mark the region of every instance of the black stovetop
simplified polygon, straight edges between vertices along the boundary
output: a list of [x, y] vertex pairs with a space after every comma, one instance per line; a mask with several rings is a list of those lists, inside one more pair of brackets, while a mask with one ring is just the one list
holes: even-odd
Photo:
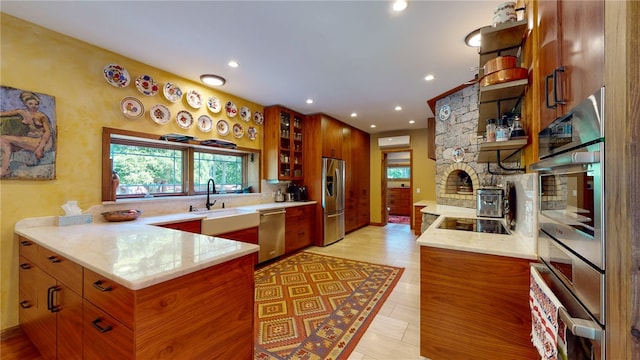
[[468, 231], [499, 234], [509, 234], [509, 233], [500, 220], [477, 218], [467, 218], [445, 217], [438, 227], [439, 228], [444, 229]]

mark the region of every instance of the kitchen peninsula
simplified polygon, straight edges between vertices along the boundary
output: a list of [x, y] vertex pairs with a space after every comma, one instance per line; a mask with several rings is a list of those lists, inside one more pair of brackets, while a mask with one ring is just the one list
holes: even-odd
[[420, 247], [420, 305], [420, 320], [421, 326], [420, 355], [435, 360], [458, 358], [491, 359], [501, 358], [507, 353], [511, 359], [533, 359], [538, 355], [530, 341], [531, 320], [528, 305], [529, 263], [536, 260], [535, 239], [513, 233], [506, 235], [438, 228], [448, 216], [475, 220], [475, 209], [462, 208], [428, 203], [421, 211], [426, 214], [439, 216], [417, 240]]
[[[135, 221], [120, 223], [97, 223], [68, 226], [54, 226], [54, 217], [23, 219], [16, 224], [15, 231], [20, 251], [20, 321], [27, 333], [48, 335], [31, 337], [45, 358], [60, 358], [81, 357], [92, 359], [107, 358], [135, 359], [172, 358], [252, 358], [254, 297], [253, 274], [257, 245], [154, 226], [159, 221], [165, 223], [173, 216], [142, 217]], [[202, 215], [180, 214], [174, 216], [191, 218]]]

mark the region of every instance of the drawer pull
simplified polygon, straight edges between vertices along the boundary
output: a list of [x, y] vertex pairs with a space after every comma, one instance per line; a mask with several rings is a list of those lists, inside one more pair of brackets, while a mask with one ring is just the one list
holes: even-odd
[[60, 263], [61, 261], [60, 259], [55, 256], [50, 256], [47, 258], [50, 262], [55, 263]]
[[92, 284], [93, 286], [102, 292], [107, 292], [112, 291], [112, 287], [110, 285], [105, 287], [106, 286], [102, 286], [103, 283], [100, 279]]
[[110, 331], [113, 330], [112, 326], [108, 325], [105, 327], [100, 326], [99, 323], [103, 321], [102, 320], [101, 318], [96, 318], [92, 323], [93, 327], [99, 331], [101, 333], [105, 333]]
[[20, 264], [20, 268], [26, 270], [31, 269], [32, 267], [31, 265], [27, 263], [22, 263], [24, 264]]
[[20, 244], [23, 246], [28, 247], [26, 246], [31, 246], [32, 244], [31, 242], [26, 240], [22, 240], [21, 242], [20, 240]]
[[20, 306], [25, 309], [32, 307], [33, 306], [29, 303], [30, 302], [25, 300], [20, 302]]

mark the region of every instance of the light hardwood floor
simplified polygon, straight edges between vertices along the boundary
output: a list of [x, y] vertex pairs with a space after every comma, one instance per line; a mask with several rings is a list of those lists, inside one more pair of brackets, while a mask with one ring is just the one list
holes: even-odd
[[403, 360], [427, 359], [419, 355], [419, 322], [420, 272], [419, 247], [416, 243], [416, 237], [407, 225], [389, 224], [384, 227], [369, 226], [353, 232], [349, 234], [342, 240], [326, 247], [310, 247], [308, 251], [334, 256], [375, 263], [403, 267], [404, 272], [400, 280], [369, 327], [348, 360], [384, 360], [388, 359]]
[[[389, 224], [385, 227], [369, 226], [348, 234], [343, 240], [326, 247], [311, 247], [306, 250], [322, 254], [381, 264], [403, 267], [404, 271], [402, 277], [352, 353], [348, 360], [385, 360], [389, 359], [402, 360], [427, 359], [419, 356], [419, 246], [415, 243], [416, 237], [407, 225]], [[7, 341], [3, 340], [0, 352], [0, 358], [5, 359], [37, 360], [41, 358], [33, 346], [24, 335]]]

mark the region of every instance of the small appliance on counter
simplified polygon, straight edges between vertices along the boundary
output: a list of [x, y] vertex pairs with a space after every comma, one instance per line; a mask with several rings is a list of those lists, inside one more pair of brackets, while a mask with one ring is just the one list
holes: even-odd
[[300, 185], [293, 184], [289, 185], [287, 189], [287, 193], [292, 194], [293, 194], [293, 201], [307, 201], [308, 199], [308, 195], [306, 187], [301, 185]]
[[494, 217], [499, 218], [503, 216], [503, 189], [498, 187], [487, 187], [478, 189], [477, 194], [477, 208], [476, 215], [479, 217]]
[[277, 193], [275, 195], [275, 202], [284, 202], [285, 200], [285, 196], [282, 192], [281, 189], [278, 189]]

